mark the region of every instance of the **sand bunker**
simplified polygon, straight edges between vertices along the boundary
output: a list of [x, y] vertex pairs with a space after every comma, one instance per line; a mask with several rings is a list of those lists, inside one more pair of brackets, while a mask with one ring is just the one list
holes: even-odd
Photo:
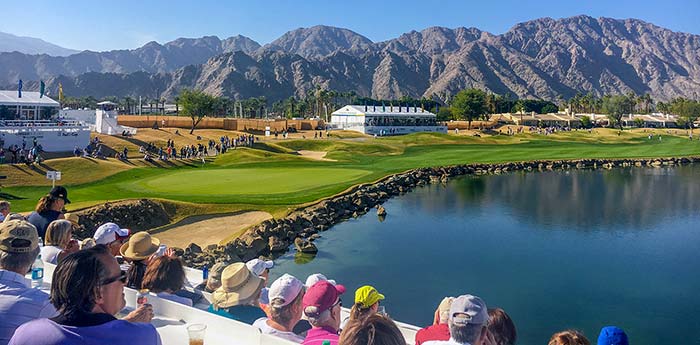
[[301, 156], [315, 160], [326, 161], [336, 161], [332, 159], [325, 158], [327, 152], [323, 151], [314, 151], [304, 150], [300, 150], [296, 152]]
[[269, 213], [260, 211], [252, 211], [239, 214], [227, 216], [220, 216], [203, 220], [191, 222], [185, 220], [183, 225], [173, 227], [153, 234], [153, 236], [158, 238], [164, 244], [168, 246], [184, 248], [191, 243], [195, 243], [203, 248], [212, 244], [216, 244], [230, 236], [252, 225], [257, 224], [272, 217]]

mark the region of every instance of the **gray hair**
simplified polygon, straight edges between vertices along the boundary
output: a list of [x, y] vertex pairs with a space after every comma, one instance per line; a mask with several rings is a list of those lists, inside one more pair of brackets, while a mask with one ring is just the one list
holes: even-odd
[[0, 202], [0, 212], [5, 211], [9, 211], [10, 209], [10, 202], [3, 200], [1, 201]]
[[[294, 309], [298, 307], [302, 302], [304, 291], [303, 288], [293, 301], [283, 306], [284, 300], [281, 298], [275, 298], [270, 301], [270, 318], [278, 323], [286, 326], [290, 324], [295, 317], [294, 313]], [[291, 325], [292, 327], [295, 325]]]
[[[310, 306], [305, 309], [304, 315], [305, 314], [310, 324], [315, 327], [320, 327], [328, 325], [332, 320], [332, 316], [331, 309], [329, 309], [317, 314], [314, 313], [314, 310], [310, 311], [307, 309], [316, 307]], [[313, 316], [308, 315], [312, 314]]]
[[450, 320], [449, 325], [450, 335], [457, 343], [462, 344], [474, 344], [479, 338], [485, 325], [475, 324], [459, 325], [453, 324]]
[[40, 248], [38, 247], [34, 250], [29, 252], [21, 253], [11, 253], [1, 250], [0, 251], [0, 268], [6, 270], [23, 274], [27, 272], [36, 259], [40, 252]]

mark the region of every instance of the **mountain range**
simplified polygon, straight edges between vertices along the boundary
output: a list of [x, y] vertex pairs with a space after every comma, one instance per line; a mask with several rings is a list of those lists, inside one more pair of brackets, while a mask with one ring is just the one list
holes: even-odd
[[76, 50], [68, 49], [42, 40], [37, 38], [17, 36], [9, 33], [0, 32], [0, 52], [18, 52], [26, 54], [45, 54], [53, 56], [67, 56], [79, 52]]
[[672, 31], [637, 19], [618, 19], [578, 16], [562, 19], [543, 18], [517, 24], [503, 34], [496, 35], [474, 28], [456, 28], [432, 27], [419, 31], [412, 31], [390, 40], [376, 43], [351, 30], [325, 26], [296, 29], [263, 46], [246, 37], [181, 39], [163, 44], [151, 42], [138, 49], [95, 53], [86, 51], [65, 57], [0, 52], [0, 85], [12, 85], [21, 77], [29, 88], [36, 84], [27, 81], [45, 79], [50, 91], [62, 82], [65, 94], [76, 96], [144, 96], [154, 98], [171, 98], [183, 88], [193, 88], [236, 99], [263, 96], [270, 100], [303, 95], [318, 87], [343, 91], [354, 91], [363, 96], [388, 99], [404, 96], [440, 98], [444, 100], [464, 88], [475, 87], [496, 93], [556, 101], [569, 98], [577, 93], [592, 93], [599, 96], [606, 93], [648, 93], [657, 100], [666, 100], [680, 96], [696, 98], [700, 83], [700, 36]]

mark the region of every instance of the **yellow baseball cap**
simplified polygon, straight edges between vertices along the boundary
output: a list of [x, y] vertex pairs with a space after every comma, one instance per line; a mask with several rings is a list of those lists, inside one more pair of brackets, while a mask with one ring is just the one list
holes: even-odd
[[376, 303], [381, 300], [385, 299], [384, 295], [379, 293], [374, 287], [367, 285], [363, 286], [356, 290], [355, 295], [355, 303], [359, 305], [363, 308], [368, 308]]

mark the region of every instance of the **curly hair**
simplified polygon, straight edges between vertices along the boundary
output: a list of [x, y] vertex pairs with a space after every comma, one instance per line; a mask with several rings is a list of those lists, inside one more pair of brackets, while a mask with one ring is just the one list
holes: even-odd
[[548, 345], [590, 345], [590, 341], [580, 332], [576, 330], [567, 330], [553, 334], [549, 341]]

